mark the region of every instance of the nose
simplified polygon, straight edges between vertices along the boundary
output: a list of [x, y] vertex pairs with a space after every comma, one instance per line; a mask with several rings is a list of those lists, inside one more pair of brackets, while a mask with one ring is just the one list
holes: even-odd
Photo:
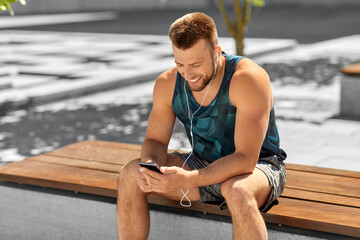
[[187, 80], [191, 80], [193, 79], [195, 75], [193, 71], [190, 67], [184, 67], [182, 74], [185, 79]]

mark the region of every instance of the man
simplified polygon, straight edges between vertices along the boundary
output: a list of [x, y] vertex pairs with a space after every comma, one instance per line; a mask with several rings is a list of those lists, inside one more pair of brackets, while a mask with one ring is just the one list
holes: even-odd
[[[118, 202], [117, 214], [119, 239], [146, 239], [149, 233], [150, 221], [146, 195], [150, 193], [181, 201], [185, 194], [188, 200], [193, 201], [220, 203], [222, 208], [227, 207], [232, 215], [234, 239], [267, 239], [266, 226], [260, 212], [266, 210], [282, 192], [285, 184], [285, 170], [283, 162], [287, 155], [279, 147], [279, 139], [275, 123], [272, 91], [269, 78], [265, 71], [249, 59], [225, 54], [218, 45], [217, 31], [213, 19], [202, 13], [190, 13], [172, 23], [169, 32], [176, 66], [162, 73], [156, 81], [153, 94], [153, 106], [149, 119], [146, 137], [142, 146], [141, 159], [135, 160], [126, 165], [119, 174]], [[186, 154], [174, 153], [168, 154], [167, 150], [176, 117], [184, 124], [188, 137], [193, 148], [193, 152]], [[157, 163], [161, 168], [162, 174], [139, 166], [140, 161]]]

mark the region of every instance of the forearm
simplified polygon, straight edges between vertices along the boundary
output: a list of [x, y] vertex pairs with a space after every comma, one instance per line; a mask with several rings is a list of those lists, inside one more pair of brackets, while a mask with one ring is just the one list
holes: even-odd
[[257, 162], [257, 158], [254, 156], [247, 156], [241, 153], [234, 153], [219, 159], [215, 161], [203, 169], [195, 170], [193, 177], [194, 181], [193, 183], [193, 187], [198, 186], [203, 186], [215, 184], [223, 182], [233, 177], [253, 172]]
[[140, 157], [141, 157], [141, 161], [146, 162], [154, 162], [158, 164], [158, 166], [164, 166], [167, 160], [167, 145], [160, 142], [156, 140], [150, 139], [145, 139], [145, 140], [142, 145]]

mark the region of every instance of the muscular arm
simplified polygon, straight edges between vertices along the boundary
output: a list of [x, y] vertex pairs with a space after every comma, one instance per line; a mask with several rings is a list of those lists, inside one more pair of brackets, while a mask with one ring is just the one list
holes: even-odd
[[145, 162], [156, 162], [160, 167], [166, 163], [167, 155], [167, 149], [171, 136], [174, 125], [175, 120], [175, 116], [173, 112], [171, 107], [171, 103], [173, 91], [170, 90], [174, 88], [174, 83], [176, 75], [176, 71], [174, 69], [170, 69], [159, 76], [155, 84], [153, 95], [153, 105], [148, 122], [146, 137], [143, 143], [141, 151], [141, 160]]
[[230, 100], [237, 109], [234, 137], [236, 150], [233, 154], [226, 156], [214, 162], [207, 167], [203, 169], [192, 171], [192, 178], [193, 182], [188, 186], [203, 186], [222, 182], [232, 177], [243, 174], [253, 172], [257, 162], [261, 147], [265, 137], [268, 125], [269, 115], [272, 105], [272, 92], [269, 78], [267, 74], [264, 70], [248, 59], [242, 59], [243, 63], [238, 65], [237, 69], [233, 77], [230, 87]]

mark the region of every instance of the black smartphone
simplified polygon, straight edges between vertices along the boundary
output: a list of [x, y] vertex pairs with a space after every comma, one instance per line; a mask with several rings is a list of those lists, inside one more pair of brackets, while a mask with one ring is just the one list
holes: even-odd
[[141, 162], [138, 164], [142, 167], [144, 167], [156, 172], [162, 174], [162, 171], [161, 173], [160, 169], [156, 163], [149, 163], [145, 162]]

